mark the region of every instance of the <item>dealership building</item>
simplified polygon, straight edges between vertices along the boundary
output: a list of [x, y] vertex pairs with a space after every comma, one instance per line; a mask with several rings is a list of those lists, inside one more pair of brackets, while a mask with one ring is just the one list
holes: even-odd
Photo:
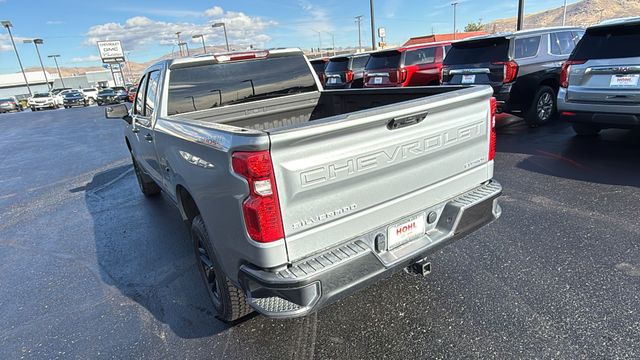
[[[30, 71], [25, 73], [32, 93], [44, 92], [48, 92], [50, 88], [77, 88], [100, 87], [108, 87], [115, 86], [114, 80], [110, 70], [100, 70], [98, 71], [89, 71], [84, 74], [64, 77], [61, 80], [56, 74], [46, 73], [46, 79], [43, 71]], [[25, 83], [24, 76], [20, 73], [0, 74], [0, 98], [14, 96], [21, 98], [29, 97], [29, 91]]]

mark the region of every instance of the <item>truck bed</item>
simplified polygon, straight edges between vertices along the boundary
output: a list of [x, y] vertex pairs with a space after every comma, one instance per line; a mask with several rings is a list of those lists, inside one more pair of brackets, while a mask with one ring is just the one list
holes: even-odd
[[339, 116], [362, 110], [370, 109], [412, 100], [421, 99], [464, 89], [468, 86], [442, 86], [440, 87], [426, 87], [375, 89], [328, 90], [319, 92], [276, 98], [236, 105], [232, 107], [216, 108], [178, 115], [179, 117], [187, 119], [224, 124], [242, 128], [267, 131], [280, 130], [287, 128], [304, 126], [310, 122], [330, 118], [330, 122], [344, 118]]

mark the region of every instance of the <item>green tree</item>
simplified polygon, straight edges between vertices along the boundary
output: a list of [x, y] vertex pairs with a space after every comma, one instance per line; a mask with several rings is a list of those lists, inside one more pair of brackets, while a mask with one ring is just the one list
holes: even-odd
[[481, 31], [484, 29], [484, 25], [482, 23], [482, 19], [479, 19], [478, 22], [471, 22], [466, 25], [464, 29], [465, 32], [468, 32]]

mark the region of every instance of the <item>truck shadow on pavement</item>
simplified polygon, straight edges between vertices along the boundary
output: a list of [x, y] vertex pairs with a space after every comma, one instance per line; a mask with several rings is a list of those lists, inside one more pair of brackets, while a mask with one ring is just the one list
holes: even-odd
[[520, 169], [541, 174], [570, 179], [612, 185], [618, 185], [640, 187], [640, 169], [637, 165], [640, 157], [640, 131], [634, 131], [614, 129], [603, 130], [597, 137], [580, 137], [575, 135], [569, 124], [557, 121], [544, 127], [532, 129], [522, 122], [514, 121], [510, 119], [497, 129], [497, 143], [496, 147], [498, 153], [517, 153], [530, 155], [515, 166]]
[[134, 302], [143, 306], [146, 311], [130, 311], [139, 316], [140, 332], [166, 333], [153, 319], [169, 326], [174, 333], [182, 338], [198, 338], [213, 335], [229, 327], [215, 318], [215, 312], [210, 304], [197, 269], [187, 229], [170, 200], [163, 195], [147, 199], [140, 193], [130, 165], [125, 165], [99, 173], [85, 187], [71, 190], [73, 192], [84, 190], [86, 205], [93, 219], [97, 261], [103, 282], [118, 289], [121, 293]]

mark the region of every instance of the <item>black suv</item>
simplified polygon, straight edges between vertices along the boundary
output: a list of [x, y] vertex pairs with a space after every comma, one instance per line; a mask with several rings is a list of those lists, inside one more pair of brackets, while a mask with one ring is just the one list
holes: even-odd
[[369, 59], [370, 55], [366, 53], [358, 54], [342, 56], [338, 56], [330, 58], [325, 68], [325, 77], [324, 88], [329, 89], [359, 88], [363, 88], [364, 82], [364, 69]]
[[584, 33], [584, 29], [572, 27], [557, 27], [544, 29], [528, 30], [505, 34], [495, 34], [473, 38], [453, 43], [443, 62], [443, 84], [487, 84], [493, 87], [495, 96], [498, 101], [498, 111], [523, 116], [530, 126], [538, 126], [547, 123], [557, 115], [556, 98], [559, 86], [559, 77], [563, 62], [566, 60]]

